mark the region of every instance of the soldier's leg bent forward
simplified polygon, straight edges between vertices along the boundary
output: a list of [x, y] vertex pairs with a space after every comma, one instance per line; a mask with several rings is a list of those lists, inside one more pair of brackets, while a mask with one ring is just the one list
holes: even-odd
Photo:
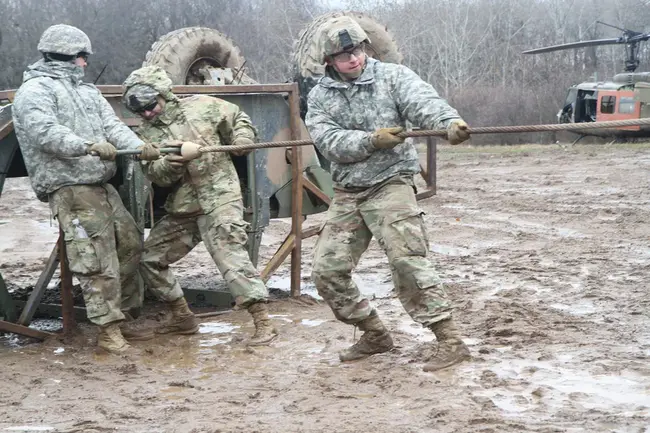
[[157, 298], [167, 303], [172, 314], [170, 320], [155, 330], [159, 334], [192, 334], [197, 332], [199, 327], [196, 317], [189, 308], [180, 285], [169, 266], [186, 256], [201, 240], [195, 217], [187, 217], [183, 218], [167, 215], [155, 224], [146, 240], [140, 266], [140, 272], [145, 284]]
[[398, 296], [404, 308], [414, 320], [433, 331], [438, 341], [438, 352], [425, 366], [425, 370], [432, 371], [455, 364], [469, 358], [469, 350], [463, 342], [452, 318], [452, 305], [434, 268], [427, 258], [428, 248], [428, 240], [421, 211], [418, 207], [411, 178], [396, 177], [380, 187], [371, 198], [362, 204], [362, 212], [365, 220], [387, 254]]
[[252, 263], [246, 248], [248, 237], [247, 231], [248, 223], [243, 220], [243, 204], [237, 201], [224, 204], [206, 215], [200, 216], [197, 221], [203, 241], [224, 279], [235, 301], [236, 305], [247, 308], [253, 319], [255, 327], [255, 333], [247, 344], [252, 346], [268, 344], [277, 337], [277, 330], [273, 327], [269, 318], [267, 309], [268, 291], [258, 272]]
[[368, 248], [372, 235], [362, 218], [358, 208], [358, 201], [362, 199], [359, 194], [337, 191], [328, 211], [327, 220], [319, 237], [314, 254], [312, 277], [319, 294], [323, 297], [339, 320], [359, 327], [364, 333], [358, 342], [338, 355], [342, 361], [359, 359], [377, 353], [386, 352], [394, 346], [388, 332], [367, 299], [361, 295], [358, 288], [351, 278], [351, 274], [364, 251]]

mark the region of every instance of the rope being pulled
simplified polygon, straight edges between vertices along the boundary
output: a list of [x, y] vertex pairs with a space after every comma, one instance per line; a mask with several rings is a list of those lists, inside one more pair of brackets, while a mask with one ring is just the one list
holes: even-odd
[[[578, 131], [592, 129], [616, 128], [620, 127], [633, 126], [650, 125], [650, 118], [644, 118], [640, 119], [632, 119], [598, 122], [578, 123], [511, 126], [482, 127], [468, 128], [469, 134], [521, 133], [557, 131]], [[248, 145], [206, 146], [197, 148], [200, 153], [215, 152], [228, 152], [283, 147], [305, 146], [314, 144], [313, 140], [294, 140], [290, 141], [262, 142]], [[447, 137], [447, 129], [441, 130], [422, 130], [406, 131], [396, 135], [404, 138], [415, 137]], [[160, 148], [160, 153], [180, 153], [180, 148]], [[121, 155], [128, 154], [139, 154], [140, 150], [121, 150], [117, 153]]]

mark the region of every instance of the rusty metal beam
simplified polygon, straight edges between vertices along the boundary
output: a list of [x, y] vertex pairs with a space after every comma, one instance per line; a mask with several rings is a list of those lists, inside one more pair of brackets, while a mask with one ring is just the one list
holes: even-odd
[[63, 231], [60, 228], [60, 234], [58, 242], [61, 282], [62, 317], [63, 321], [63, 331], [64, 335], [68, 335], [75, 329], [76, 325], [74, 314], [74, 302], [72, 290], [72, 274], [69, 269], [66, 254], [66, 249]]
[[9, 121], [5, 126], [0, 127], [0, 140], [2, 140], [10, 134], [14, 130], [13, 121]]
[[[254, 85], [225, 85], [221, 86], [207, 85], [176, 85], [172, 87], [172, 91], [176, 94], [243, 94], [266, 93], [291, 93], [293, 90], [293, 85], [289, 84], [258, 84]], [[109, 95], [113, 96], [122, 95], [124, 88], [120, 85], [102, 85], [97, 87], [105, 96]]]
[[13, 333], [38, 339], [43, 340], [53, 336], [54, 334], [27, 327], [20, 325], [0, 320], [0, 332], [6, 332]]
[[437, 194], [437, 140], [432, 137], [427, 137], [427, 177], [425, 180], [427, 184], [433, 192], [433, 194]]
[[[177, 94], [243, 94], [266, 93], [289, 93], [293, 92], [294, 84], [257, 84], [255, 85], [225, 85], [221, 86], [203, 85], [177, 85], [172, 87], [172, 91]], [[124, 88], [120, 85], [101, 85], [97, 87], [105, 97], [114, 97], [121, 96]], [[15, 95], [16, 89], [0, 91], [0, 100], [7, 100], [12, 101]]]
[[17, 323], [24, 326], [28, 326], [37, 310], [46, 289], [59, 263], [59, 259], [58, 242], [53, 249], [48, 259], [45, 267], [33, 289], [21, 313]]
[[[261, 273], [261, 276], [264, 282], [267, 282], [271, 276], [282, 264], [289, 255], [294, 247], [294, 234], [290, 233], [285, 239], [274, 255], [269, 261]], [[302, 231], [301, 236], [302, 239], [306, 239], [319, 234], [321, 226], [317, 225], [309, 228]]]
[[[302, 225], [303, 217], [302, 213], [303, 201], [303, 182], [302, 151], [301, 147], [296, 147], [292, 152], [292, 159], [291, 163], [292, 175], [292, 232], [295, 238], [291, 258], [291, 295], [295, 297], [300, 296], [301, 284], [301, 263]], [[292, 83], [289, 95], [290, 120], [291, 140], [298, 140], [300, 137], [300, 120], [299, 97], [299, 91], [297, 83]]]
[[309, 179], [303, 178], [303, 184], [304, 188], [308, 190], [318, 197], [318, 198], [329, 206], [331, 202], [330, 197], [326, 194], [312, 182]]
[[294, 247], [295, 241], [294, 243], [295, 237], [294, 233], [290, 233], [285, 239], [281, 245], [273, 256], [266, 265], [261, 273], [261, 277], [264, 282], [267, 282], [272, 274], [279, 268], [292, 251]]

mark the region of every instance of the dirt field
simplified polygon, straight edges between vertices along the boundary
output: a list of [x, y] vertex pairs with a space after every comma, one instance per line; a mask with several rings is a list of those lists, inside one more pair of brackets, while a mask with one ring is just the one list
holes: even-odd
[[[432, 345], [433, 335], [410, 322], [392, 294], [387, 264], [375, 242], [363, 258], [355, 278], [380, 311], [398, 346], [393, 352], [349, 364], [340, 365], [336, 352], [353, 341], [353, 328], [338, 323], [325, 305], [307, 300], [279, 300], [271, 304], [274, 320], [282, 335], [271, 347], [247, 349], [242, 341], [253, 330], [246, 313], [241, 311], [203, 321], [199, 335], [158, 339], [138, 345], [143, 355], [123, 358], [97, 354], [92, 348], [93, 330], [87, 327], [73, 345], [54, 341], [26, 345], [10, 335], [0, 342], [0, 431], [119, 432], [575, 432], [650, 432], [650, 157], [650, 145], [634, 145], [561, 147], [557, 145], [478, 149], [442, 147], [439, 154], [438, 196], [422, 201], [431, 242], [431, 254], [457, 306], [457, 318], [474, 357], [472, 362], [437, 373], [423, 373], [421, 353]], [[34, 199], [25, 180], [9, 180], [0, 200], [0, 270], [8, 282], [21, 286], [33, 284], [56, 239], [56, 227], [50, 227], [48, 209]], [[176, 266], [185, 284], [219, 276], [202, 246]], [[270, 257], [289, 228], [289, 221], [274, 221], [264, 238], [262, 264]], [[304, 292], [314, 294], [308, 277], [314, 238], [304, 242]], [[287, 288], [289, 271], [285, 265], [272, 280], [270, 287]], [[322, 221], [320, 216], [307, 220], [307, 227]]]

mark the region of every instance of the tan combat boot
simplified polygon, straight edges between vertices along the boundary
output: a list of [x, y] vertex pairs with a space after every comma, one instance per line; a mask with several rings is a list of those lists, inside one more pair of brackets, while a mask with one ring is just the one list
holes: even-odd
[[193, 334], [197, 332], [199, 328], [198, 322], [194, 313], [190, 310], [185, 298], [183, 297], [169, 303], [172, 314], [172, 318], [165, 324], [156, 329], [156, 334], [181, 334], [185, 335], [189, 334]]
[[125, 319], [124, 321], [120, 323], [120, 328], [122, 335], [126, 340], [131, 341], [145, 341], [150, 340], [154, 338], [154, 331], [150, 328], [143, 328], [142, 326], [135, 323], [135, 319], [127, 312], [123, 312]]
[[247, 345], [252, 346], [259, 346], [268, 344], [277, 337], [278, 333], [276, 329], [272, 325], [268, 315], [268, 311], [266, 303], [262, 302], [258, 302], [251, 305], [247, 308], [248, 312], [252, 315], [255, 327], [255, 333], [248, 342]]
[[355, 344], [339, 353], [339, 357], [342, 362], [356, 360], [364, 358], [374, 354], [390, 351], [393, 347], [393, 341], [388, 331], [383, 324], [376, 313], [363, 320], [357, 324], [360, 330], [365, 332]]
[[102, 349], [110, 353], [117, 354], [124, 354], [132, 348], [124, 338], [120, 330], [119, 323], [117, 322], [113, 322], [99, 327], [99, 332], [97, 338], [97, 346]]
[[454, 323], [453, 319], [448, 319], [436, 323], [430, 326], [437, 339], [438, 343], [437, 353], [429, 359], [422, 369], [428, 372], [436, 371], [459, 363], [470, 358], [471, 356], [468, 348], [461, 339], [460, 334]]

